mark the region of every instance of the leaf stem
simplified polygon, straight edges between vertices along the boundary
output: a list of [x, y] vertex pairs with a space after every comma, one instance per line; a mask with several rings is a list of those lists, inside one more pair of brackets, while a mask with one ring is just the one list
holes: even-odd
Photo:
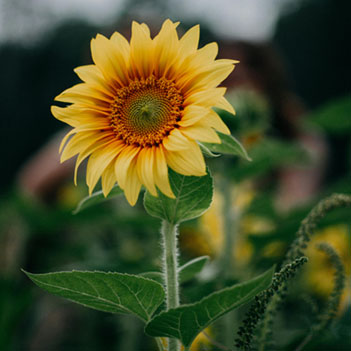
[[[177, 225], [164, 220], [162, 224], [162, 228], [161, 230], [163, 241], [163, 270], [164, 282], [166, 293], [166, 302], [167, 310], [179, 306], [179, 294], [178, 271], [178, 262], [177, 258], [178, 254], [177, 247]], [[168, 347], [168, 351], [177, 351], [181, 348], [178, 340], [173, 338], [169, 338]]]

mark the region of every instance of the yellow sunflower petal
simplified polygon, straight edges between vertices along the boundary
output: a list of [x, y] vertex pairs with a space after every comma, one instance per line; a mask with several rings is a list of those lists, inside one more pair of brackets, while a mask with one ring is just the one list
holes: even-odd
[[229, 74], [233, 71], [234, 67], [231, 63], [220, 63], [216, 62], [216, 64], [210, 65], [209, 68], [204, 71], [198, 75], [189, 79], [182, 84], [181, 89], [187, 89], [188, 93], [203, 88], [213, 88], [219, 85], [223, 80], [227, 78]]
[[91, 45], [92, 57], [94, 62], [99, 68], [108, 82], [111, 78], [121, 86], [128, 84], [128, 77], [126, 63], [123, 56], [116, 48], [113, 42], [112, 42], [102, 35], [98, 34], [96, 38], [91, 40]]
[[154, 177], [156, 186], [167, 196], [171, 198], [175, 198], [174, 194], [170, 186], [168, 174], [168, 169], [166, 159], [164, 153], [165, 152], [162, 146], [161, 146], [157, 148], [154, 148], [154, 160], [155, 158], [154, 167]]
[[110, 40], [112, 44], [113, 44], [115, 48], [121, 56], [121, 57], [127, 66], [128, 66], [129, 61], [130, 57], [130, 47], [129, 43], [124, 36], [117, 32], [114, 32], [111, 37]]
[[81, 163], [91, 154], [97, 150], [103, 148], [107, 146], [111, 143], [115, 141], [115, 139], [110, 137], [107, 137], [107, 138], [103, 135], [101, 135], [100, 139], [95, 139], [93, 143], [91, 145], [87, 145], [86, 147], [81, 150], [77, 158], [74, 171], [74, 184], [77, 185], [77, 175], [78, 169]]
[[209, 110], [210, 109], [201, 106], [193, 105], [188, 105], [184, 110], [183, 116], [181, 120], [178, 124], [183, 127], [187, 127], [192, 125], [194, 124], [203, 118], [208, 114]]
[[[60, 158], [61, 163], [81, 152], [81, 150], [92, 144], [93, 144], [95, 139], [98, 135], [95, 131], [91, 132], [84, 132], [77, 134], [74, 135], [67, 143], [64, 147], [64, 148], [61, 154], [61, 160]], [[73, 130], [69, 133], [75, 133], [75, 130]]]
[[154, 176], [154, 155], [153, 148], [143, 148], [139, 153], [137, 159], [137, 172], [139, 179], [141, 182], [153, 196], [157, 196], [157, 192], [155, 187]]
[[219, 101], [213, 106], [218, 107], [231, 113], [235, 115], [235, 111], [233, 107], [227, 100], [223, 95], [219, 100]]
[[90, 85], [96, 89], [113, 98], [115, 96], [112, 88], [105, 80], [101, 72], [96, 65], [85, 65], [85, 66], [81, 66], [74, 69], [75, 72], [81, 80]]
[[169, 136], [164, 138], [163, 141], [163, 146], [169, 151], [174, 151], [185, 150], [189, 148], [191, 143], [178, 129], [174, 129], [170, 134]]
[[208, 124], [210, 126], [218, 131], [228, 135], [231, 134], [230, 130], [218, 115], [217, 113], [212, 110], [211, 110], [205, 118], [205, 120]]
[[131, 206], [134, 206], [138, 199], [139, 194], [141, 189], [141, 185], [142, 185], [138, 177], [136, 167], [136, 159], [133, 159], [130, 164], [127, 170], [127, 174], [126, 175], [128, 179], [128, 182], [125, 187], [124, 190], [127, 201], [129, 202]]
[[99, 149], [91, 154], [88, 161], [87, 168], [87, 175], [86, 179], [89, 190], [89, 194], [91, 194], [98, 181], [102, 173], [106, 168], [112, 161], [112, 160], [116, 158], [123, 148], [124, 144], [121, 142], [116, 141], [116, 142], [109, 144], [107, 148]]
[[186, 32], [182, 37], [179, 42], [179, 48], [180, 54], [182, 57], [186, 57], [196, 52], [198, 46], [200, 34], [200, 27], [199, 25], [195, 25]]
[[216, 143], [221, 143], [221, 141], [217, 134], [212, 128], [205, 124], [206, 122], [201, 121], [191, 126], [183, 128], [182, 131], [183, 134], [188, 137], [201, 142]]
[[178, 37], [176, 30], [176, 24], [168, 19], [164, 22], [160, 31], [158, 35], [154, 38], [154, 42], [155, 46], [154, 49], [155, 71], [156, 75], [160, 77], [166, 75], [169, 69], [173, 63], [177, 58], [179, 48], [179, 44]]
[[145, 78], [149, 77], [153, 69], [152, 60], [153, 43], [149, 31], [145, 29], [145, 26], [141, 25], [134, 21], [133, 20], [132, 27], [132, 33], [130, 47], [131, 52], [130, 55], [132, 65], [134, 65], [138, 74], [137, 77]]
[[226, 88], [222, 87], [218, 88], [214, 88], [201, 91], [191, 94], [185, 99], [184, 104], [186, 106], [193, 104], [202, 106], [207, 107], [218, 106], [219, 108], [218, 104], [221, 104], [221, 99], [225, 93], [226, 92]]
[[114, 170], [114, 164], [112, 161], [106, 168], [103, 172], [101, 176], [101, 180], [102, 190], [105, 197], [107, 197], [116, 182], [116, 178]]
[[115, 163], [115, 172], [117, 181], [119, 185], [124, 190], [126, 186], [129, 181], [127, 174], [128, 169], [132, 161], [136, 156], [138, 153], [140, 149], [136, 147], [132, 146], [126, 146], [123, 150], [118, 156]]
[[167, 162], [172, 169], [176, 172], [185, 175], [202, 176], [206, 174], [206, 167], [202, 153], [199, 146], [196, 142], [191, 142], [191, 148], [185, 151], [178, 151], [174, 152], [170, 151], [165, 153], [166, 158]]

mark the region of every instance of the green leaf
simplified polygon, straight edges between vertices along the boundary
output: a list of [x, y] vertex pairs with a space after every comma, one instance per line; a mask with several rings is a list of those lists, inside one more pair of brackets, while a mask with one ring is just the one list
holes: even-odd
[[[209, 260], [209, 256], [201, 256], [190, 261], [185, 264], [178, 269], [180, 283], [182, 283], [186, 282], [190, 280], [197, 274], [200, 272], [208, 261]], [[163, 284], [163, 277], [161, 272], [153, 271], [149, 272], [141, 273], [140, 275], [146, 278], [151, 279], [162, 284]]]
[[243, 157], [244, 158], [249, 161], [251, 161], [251, 159], [247, 153], [247, 152], [241, 143], [235, 138], [231, 135], [229, 135], [219, 132], [217, 132], [217, 133], [221, 140], [221, 144], [203, 143], [203, 145], [209, 149], [211, 151], [218, 152], [218, 153], [234, 155]]
[[150, 271], [148, 272], [144, 272], [140, 274], [140, 276], [153, 280], [163, 285], [163, 276], [161, 272], [155, 271]]
[[202, 270], [209, 259], [209, 256], [202, 256], [194, 259], [188, 262], [179, 268], [179, 279], [181, 283], [182, 283], [186, 282], [190, 280], [197, 274], [202, 271]]
[[264, 140], [254, 145], [250, 151], [253, 161], [249, 163], [245, 162], [235, 165], [229, 172], [238, 183], [251, 177], [256, 177], [264, 175], [279, 167], [298, 164], [301, 165], [307, 164], [309, 160], [309, 156], [306, 152], [300, 145], [272, 138], [265, 138]]
[[94, 309], [106, 312], [127, 314], [131, 313], [145, 321], [149, 320], [155, 311], [163, 301], [165, 294], [162, 286], [158, 283], [148, 279], [139, 276], [117, 273], [93, 272], [81, 271], [63, 272], [59, 272], [43, 274], [34, 274], [23, 271], [35, 284], [47, 291], [55, 295], [60, 296], [77, 303]]
[[340, 135], [343, 134], [349, 134], [351, 131], [351, 95], [336, 99], [326, 104], [319, 108], [306, 118], [306, 123], [308, 124], [312, 123], [318, 125], [328, 132], [332, 134]]
[[122, 194], [123, 190], [117, 185], [115, 185], [107, 197], [105, 197], [102, 191], [99, 191], [95, 192], [90, 196], [85, 197], [85, 198], [80, 201], [77, 207], [73, 212], [73, 214], [76, 214], [87, 208], [97, 204], [100, 203], [104, 202], [110, 199]]
[[159, 191], [158, 192], [158, 197], [154, 197], [148, 192], [145, 193], [144, 200], [144, 206], [147, 212], [152, 216], [166, 220], [170, 223], [179, 223], [199, 216], [205, 212], [209, 207], [211, 205], [213, 193], [213, 181], [208, 169], [206, 175], [201, 177], [189, 176], [183, 176], [169, 169], [169, 181], [176, 198], [174, 199], [168, 197]]
[[180, 340], [186, 348], [190, 345], [198, 334], [209, 325], [228, 312], [248, 302], [256, 295], [270, 286], [275, 268], [273, 267], [261, 275], [249, 281], [229, 287], [214, 293], [195, 303], [181, 306], [177, 308], [162, 312], [151, 320], [146, 326], [145, 330], [148, 335], [156, 337], [160, 336], [165, 337], [176, 338]]

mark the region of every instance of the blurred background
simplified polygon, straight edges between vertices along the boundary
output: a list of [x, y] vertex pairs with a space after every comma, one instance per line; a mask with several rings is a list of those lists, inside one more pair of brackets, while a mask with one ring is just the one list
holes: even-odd
[[[143, 336], [143, 326], [130, 316], [118, 317], [86, 309], [46, 294], [29, 282], [20, 269], [36, 273], [74, 269], [115, 271], [133, 273], [159, 269], [158, 221], [146, 216], [141, 201], [132, 210], [121, 197], [73, 216], [72, 211], [88, 192], [84, 180], [84, 167], [78, 187], [73, 186], [73, 161], [59, 165], [58, 145], [66, 127], [49, 113], [55, 96], [79, 81], [73, 71], [74, 67], [91, 63], [90, 41], [98, 32], [108, 36], [117, 30], [129, 38], [131, 20], [147, 23], [155, 34], [166, 17], [180, 22], [179, 34], [199, 22], [201, 27], [201, 46], [212, 41], [219, 42], [219, 57], [241, 60], [234, 72], [223, 85], [228, 87], [228, 97], [237, 111], [236, 117], [220, 112], [234, 135], [243, 142], [253, 160], [251, 163], [226, 156], [208, 160], [217, 184], [214, 205], [203, 217], [185, 224], [180, 228], [181, 262], [199, 255], [208, 255], [213, 259], [205, 274], [183, 287], [182, 302], [193, 301], [216, 288], [215, 273], [220, 269], [224, 231], [222, 213], [229, 211], [234, 219], [233, 274], [223, 275], [223, 283], [248, 279], [273, 264], [280, 262], [302, 219], [319, 199], [334, 192], [351, 193], [351, 75], [350, 24], [351, 2], [347, 0], [166, 0], [0, 0], [0, 91], [1, 131], [0, 146], [2, 162], [0, 179], [0, 346], [5, 350], [155, 350], [153, 341]], [[276, 349], [294, 350], [313, 323], [313, 311], [322, 309], [332, 288], [333, 270], [325, 256], [314, 249], [312, 243], [308, 249], [310, 259], [281, 312]], [[320, 224], [315, 238], [331, 243], [342, 257], [349, 279], [351, 262], [350, 211], [340, 210], [334, 212]], [[312, 340], [305, 350], [349, 350], [351, 346], [350, 279], [334, 326], [321, 337]], [[200, 342], [193, 350], [216, 350], [205, 340]], [[221, 340], [220, 326], [208, 332]], [[236, 313], [239, 322], [245, 310]], [[237, 325], [232, 325], [234, 338]]]

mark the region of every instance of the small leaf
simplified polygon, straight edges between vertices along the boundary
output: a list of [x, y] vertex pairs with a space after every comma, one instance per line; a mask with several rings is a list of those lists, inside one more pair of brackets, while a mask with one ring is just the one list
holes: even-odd
[[213, 181], [208, 169], [206, 175], [201, 177], [189, 176], [183, 176], [169, 169], [169, 181], [176, 198], [174, 199], [168, 197], [159, 191], [157, 197], [152, 196], [149, 192], [146, 192], [144, 198], [144, 206], [147, 212], [152, 216], [166, 220], [170, 223], [179, 223], [199, 216], [205, 212], [209, 207], [211, 205], [213, 193]]
[[202, 271], [202, 270], [209, 259], [209, 256], [202, 256], [194, 259], [188, 262], [179, 268], [179, 279], [181, 283], [183, 283], [190, 280], [197, 274]]
[[209, 149], [211, 151], [218, 152], [218, 153], [234, 155], [240, 156], [244, 158], [249, 161], [251, 161], [251, 159], [247, 153], [247, 152], [241, 143], [235, 138], [231, 135], [228, 135], [217, 131], [217, 133], [221, 140], [221, 144], [203, 143], [203, 145]]
[[273, 267], [261, 275], [251, 280], [216, 292], [195, 303], [181, 306], [177, 308], [162, 312], [151, 320], [146, 326], [145, 330], [148, 335], [156, 337], [160, 336], [163, 337], [177, 338], [182, 342], [185, 347], [189, 347], [198, 334], [209, 325], [228, 312], [248, 302], [256, 295], [270, 286], [275, 268]]
[[205, 157], [213, 158], [221, 156], [222, 155], [218, 154], [212, 153], [210, 149], [202, 143], [198, 142], [199, 145], [201, 150]]
[[117, 185], [115, 185], [107, 197], [105, 197], [102, 191], [99, 191], [95, 192], [90, 196], [85, 197], [85, 198], [80, 201], [77, 207], [73, 212], [73, 214], [76, 214], [87, 208], [102, 202], [104, 202], [113, 198], [123, 193], [123, 190]]
[[[180, 283], [183, 283], [188, 281], [192, 279], [196, 274], [200, 272], [208, 261], [209, 260], [209, 256], [201, 256], [190, 261], [185, 264], [178, 269]], [[153, 271], [149, 271], [151, 272], [145, 272], [140, 274], [140, 276], [153, 280], [160, 283], [161, 284], [163, 284], [163, 277], [161, 272]]]
[[163, 301], [165, 293], [162, 286], [158, 283], [148, 279], [139, 276], [117, 273], [93, 272], [81, 271], [63, 272], [59, 272], [43, 274], [34, 274], [23, 271], [35, 284], [47, 291], [55, 295], [60, 296], [87, 307], [106, 312], [127, 314], [130, 313], [135, 315], [145, 321], [149, 320], [155, 311]]
[[326, 131], [331, 134], [338, 135], [349, 135], [351, 131], [351, 95], [350, 95], [335, 99], [323, 105], [315, 111], [310, 114], [306, 120], [306, 124], [316, 124], [321, 127]]

